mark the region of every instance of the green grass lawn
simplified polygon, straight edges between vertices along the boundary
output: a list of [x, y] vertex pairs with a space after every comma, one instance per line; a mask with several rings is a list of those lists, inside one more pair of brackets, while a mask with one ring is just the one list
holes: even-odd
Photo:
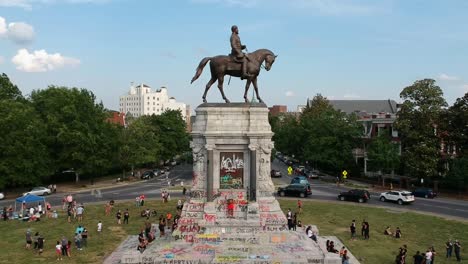
[[[445, 248], [444, 244], [448, 238], [460, 239], [462, 244], [462, 256], [468, 257], [468, 252], [465, 248], [468, 243], [468, 223], [447, 220], [436, 217], [414, 213], [400, 212], [348, 203], [311, 202], [307, 201], [304, 204], [304, 211], [299, 219], [305, 224], [317, 224], [321, 235], [334, 235], [340, 238], [356, 257], [364, 264], [392, 264], [398, 248], [404, 244], [408, 244], [409, 258], [418, 250], [424, 250], [433, 244], [438, 252], [435, 263], [456, 263], [454, 258], [450, 261], [445, 261]], [[0, 246], [2, 253], [0, 257], [0, 263], [50, 263], [56, 261], [54, 247], [56, 242], [63, 234], [69, 239], [73, 239], [74, 231], [79, 223], [67, 223], [62, 212], [58, 219], [46, 219], [40, 222], [28, 223], [13, 220], [0, 223]], [[72, 257], [63, 261], [65, 263], [101, 263], [104, 257], [111, 253], [127, 235], [138, 234], [146, 219], [139, 216], [140, 208], [136, 208], [132, 202], [117, 202], [111, 215], [106, 217], [104, 213], [104, 205], [87, 205], [83, 225], [89, 230], [88, 247], [82, 251], [72, 250]], [[24, 234], [29, 227], [34, 232], [38, 231], [46, 238], [44, 254], [39, 256], [32, 250], [24, 249], [25, 241]], [[371, 237], [368, 241], [360, 239], [352, 242], [349, 238], [349, 225], [354, 218], [358, 224], [358, 233], [360, 233], [360, 223], [364, 218], [370, 223]], [[146, 201], [145, 208], [156, 209], [158, 214], [170, 211], [175, 212], [176, 199], [165, 205], [160, 200]], [[114, 216], [117, 209], [125, 210], [127, 207], [130, 211], [130, 225], [117, 225]], [[394, 229], [399, 226], [403, 234], [403, 238], [397, 239], [383, 235], [383, 230], [388, 225]], [[296, 209], [296, 200], [280, 200], [283, 209]], [[103, 222], [104, 227], [101, 235], [96, 234], [96, 227], [99, 220]], [[153, 223], [158, 220], [152, 217]]]

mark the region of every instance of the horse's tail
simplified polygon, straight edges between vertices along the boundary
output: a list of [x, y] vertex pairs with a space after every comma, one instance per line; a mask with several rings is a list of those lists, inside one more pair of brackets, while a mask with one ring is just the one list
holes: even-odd
[[198, 79], [207, 63], [211, 60], [211, 57], [205, 57], [205, 58], [201, 60], [198, 67], [197, 67], [195, 76], [192, 78], [191, 83]]

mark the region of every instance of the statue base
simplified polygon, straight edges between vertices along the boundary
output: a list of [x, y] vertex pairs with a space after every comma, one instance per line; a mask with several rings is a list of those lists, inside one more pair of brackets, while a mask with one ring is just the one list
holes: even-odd
[[[142, 254], [136, 250], [137, 244], [130, 250], [126, 250], [132, 242], [127, 240], [112, 256], [107, 259], [105, 263], [274, 263], [307, 263], [340, 264], [341, 260], [338, 254], [326, 252], [324, 239], [319, 237], [318, 243], [307, 237], [304, 229], [300, 228], [296, 231], [288, 230], [287, 219], [274, 195], [275, 189], [270, 176], [270, 162], [273, 145], [271, 141], [272, 134], [268, 119], [268, 110], [265, 104], [256, 103], [206, 104], [199, 105], [196, 111], [197, 115], [193, 126], [191, 146], [194, 160], [191, 196], [183, 207], [177, 228], [172, 234], [156, 239]], [[334, 239], [337, 249], [340, 244], [338, 240]], [[313, 229], [318, 236], [318, 229], [314, 225]], [[156, 238], [160, 232], [155, 228]]]

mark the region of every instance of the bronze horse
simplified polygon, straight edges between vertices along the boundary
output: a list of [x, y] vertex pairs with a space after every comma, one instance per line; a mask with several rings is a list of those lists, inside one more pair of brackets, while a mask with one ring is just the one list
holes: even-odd
[[[222, 55], [212, 57], [207, 57], [202, 59], [198, 67], [197, 67], [195, 76], [192, 78], [191, 83], [198, 79], [208, 61], [210, 61], [211, 80], [207, 83], [202, 99], [206, 104], [206, 96], [208, 91], [214, 82], [218, 81], [218, 87], [222, 96], [226, 103], [230, 102], [225, 95], [223, 89], [224, 76], [228, 75], [236, 77], [240, 77], [242, 74], [241, 64], [235, 61], [233, 57]], [[267, 49], [260, 49], [248, 54], [247, 72], [252, 76], [247, 79], [244, 96], [245, 102], [248, 102], [247, 93], [251, 83], [253, 83], [257, 98], [259, 102], [263, 103], [263, 100], [259, 96], [257, 82], [257, 78], [260, 72], [260, 68], [263, 62], [265, 62], [264, 68], [268, 71], [270, 70], [277, 56], [274, 53]]]

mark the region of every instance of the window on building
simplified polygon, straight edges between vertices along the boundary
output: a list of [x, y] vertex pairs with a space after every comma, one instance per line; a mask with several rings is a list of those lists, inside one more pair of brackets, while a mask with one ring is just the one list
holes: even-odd
[[155, 102], [153, 102], [153, 105], [155, 105]]
[[153, 111], [155, 111], [155, 107], [153, 107]]
[[148, 95], [147, 99], [150, 100], [150, 97]]
[[150, 102], [147, 102], [148, 105], [150, 105]]
[[159, 97], [158, 96], [157, 101], [159, 101]]
[[151, 109], [148, 107], [147, 110], [148, 111]]

